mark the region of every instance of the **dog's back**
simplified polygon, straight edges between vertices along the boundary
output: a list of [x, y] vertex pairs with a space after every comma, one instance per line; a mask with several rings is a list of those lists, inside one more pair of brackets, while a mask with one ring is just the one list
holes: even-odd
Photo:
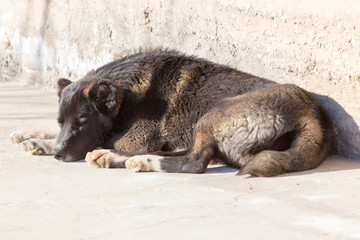
[[[253, 91], [267, 88], [275, 84], [274, 82], [245, 73], [223, 65], [213, 63], [206, 60], [182, 54], [175, 51], [154, 50], [156, 51], [140, 53], [120, 59], [104, 66], [88, 74], [85, 78], [96, 76], [102, 78], [109, 79], [121, 88], [125, 86], [128, 90], [127, 95], [122, 104], [118, 117], [114, 122], [121, 127], [120, 133], [115, 137], [113, 146], [118, 150], [134, 152], [149, 152], [161, 150], [171, 151], [190, 147], [193, 137], [193, 130], [196, 123], [204, 114], [221, 101], [226, 98], [244, 94]], [[134, 140], [134, 136], [144, 136], [144, 138], [139, 137]]]

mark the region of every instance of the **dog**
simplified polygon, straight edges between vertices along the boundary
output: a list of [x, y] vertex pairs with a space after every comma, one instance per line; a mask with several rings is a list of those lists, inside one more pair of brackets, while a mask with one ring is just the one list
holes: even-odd
[[[59, 112], [58, 121], [61, 130], [55, 142], [50, 136], [42, 139], [33, 138], [35, 134], [14, 133], [11, 137], [12, 142], [20, 144], [25, 150], [35, 154], [52, 154], [56, 159], [68, 162], [85, 158], [89, 165], [97, 167], [126, 167], [134, 171], [154, 171], [199, 173], [204, 172], [210, 160], [216, 160], [241, 169], [240, 173], [258, 176], [274, 176], [285, 172], [300, 171], [313, 168], [322, 162], [329, 152], [331, 129], [330, 122], [320, 103], [309, 93], [302, 89], [293, 85], [279, 85], [272, 81], [254, 76], [223, 65], [216, 64], [203, 59], [185, 55], [172, 50], [156, 50], [141, 52], [126, 56], [88, 73], [81, 79], [75, 82], [65, 79], [58, 79]], [[99, 147], [111, 150], [93, 150]]]

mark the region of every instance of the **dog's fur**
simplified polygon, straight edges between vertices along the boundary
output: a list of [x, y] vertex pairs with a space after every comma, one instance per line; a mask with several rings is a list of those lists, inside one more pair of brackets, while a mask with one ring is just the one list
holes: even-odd
[[[115, 150], [97, 150], [88, 154], [86, 159], [90, 165], [106, 167], [124, 167], [127, 159], [127, 167], [136, 170], [154, 170], [170, 172], [204, 172], [210, 160], [220, 160], [231, 166], [242, 168], [241, 172], [261, 176], [271, 176], [290, 171], [298, 171], [316, 167], [327, 155], [330, 144], [331, 127], [327, 115], [318, 102], [306, 91], [293, 85], [278, 86], [274, 82], [247, 74], [225, 66], [212, 63], [205, 60], [187, 56], [174, 51], [155, 50], [131, 55], [113, 62], [88, 73], [85, 77], [75, 82], [65, 79], [58, 80], [59, 111], [58, 120], [61, 130], [51, 153], [58, 159], [64, 161], [72, 161], [84, 158], [86, 154], [99, 146]], [[159, 151], [156, 155], [131, 156]], [[179, 149], [188, 149], [182, 152], [172, 152]]]
[[287, 84], [272, 87], [268, 89], [231, 98], [222, 102], [205, 114], [198, 122], [194, 132], [194, 142], [188, 151], [172, 153], [161, 153], [149, 155], [132, 155], [106, 150], [96, 150], [88, 154], [86, 159], [91, 166], [98, 167], [114, 167], [124, 165], [129, 169], [135, 171], [150, 171], [196, 173], [204, 173], [210, 160], [217, 160], [233, 167], [240, 168], [240, 174], [248, 174], [267, 177], [289, 172], [306, 170], [314, 168], [320, 164], [327, 155], [330, 145], [330, 137], [331, 127], [329, 119], [319, 102], [308, 92], [294, 85]]

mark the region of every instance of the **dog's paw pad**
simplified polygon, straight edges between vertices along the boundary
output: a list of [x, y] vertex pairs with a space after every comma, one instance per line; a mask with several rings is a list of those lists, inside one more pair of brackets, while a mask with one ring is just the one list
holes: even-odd
[[111, 151], [109, 150], [102, 149], [100, 150], [95, 150], [91, 152], [88, 152], [85, 158], [85, 160], [88, 164], [89, 166], [97, 168], [109, 168], [110, 166], [111, 161], [110, 154]]
[[140, 156], [135, 156], [128, 159], [125, 163], [126, 168], [131, 171], [136, 172], [143, 172], [150, 171], [150, 166], [148, 161], [146, 157], [139, 155]]

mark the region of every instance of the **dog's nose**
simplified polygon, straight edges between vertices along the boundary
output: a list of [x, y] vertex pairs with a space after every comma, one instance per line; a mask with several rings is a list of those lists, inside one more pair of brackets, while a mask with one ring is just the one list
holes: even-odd
[[56, 147], [53, 148], [51, 153], [54, 157], [55, 158], [58, 160], [61, 160], [62, 158], [62, 156], [59, 149]]
[[54, 157], [55, 158], [58, 160], [61, 160], [62, 156], [60, 154], [57, 154], [53, 155]]

